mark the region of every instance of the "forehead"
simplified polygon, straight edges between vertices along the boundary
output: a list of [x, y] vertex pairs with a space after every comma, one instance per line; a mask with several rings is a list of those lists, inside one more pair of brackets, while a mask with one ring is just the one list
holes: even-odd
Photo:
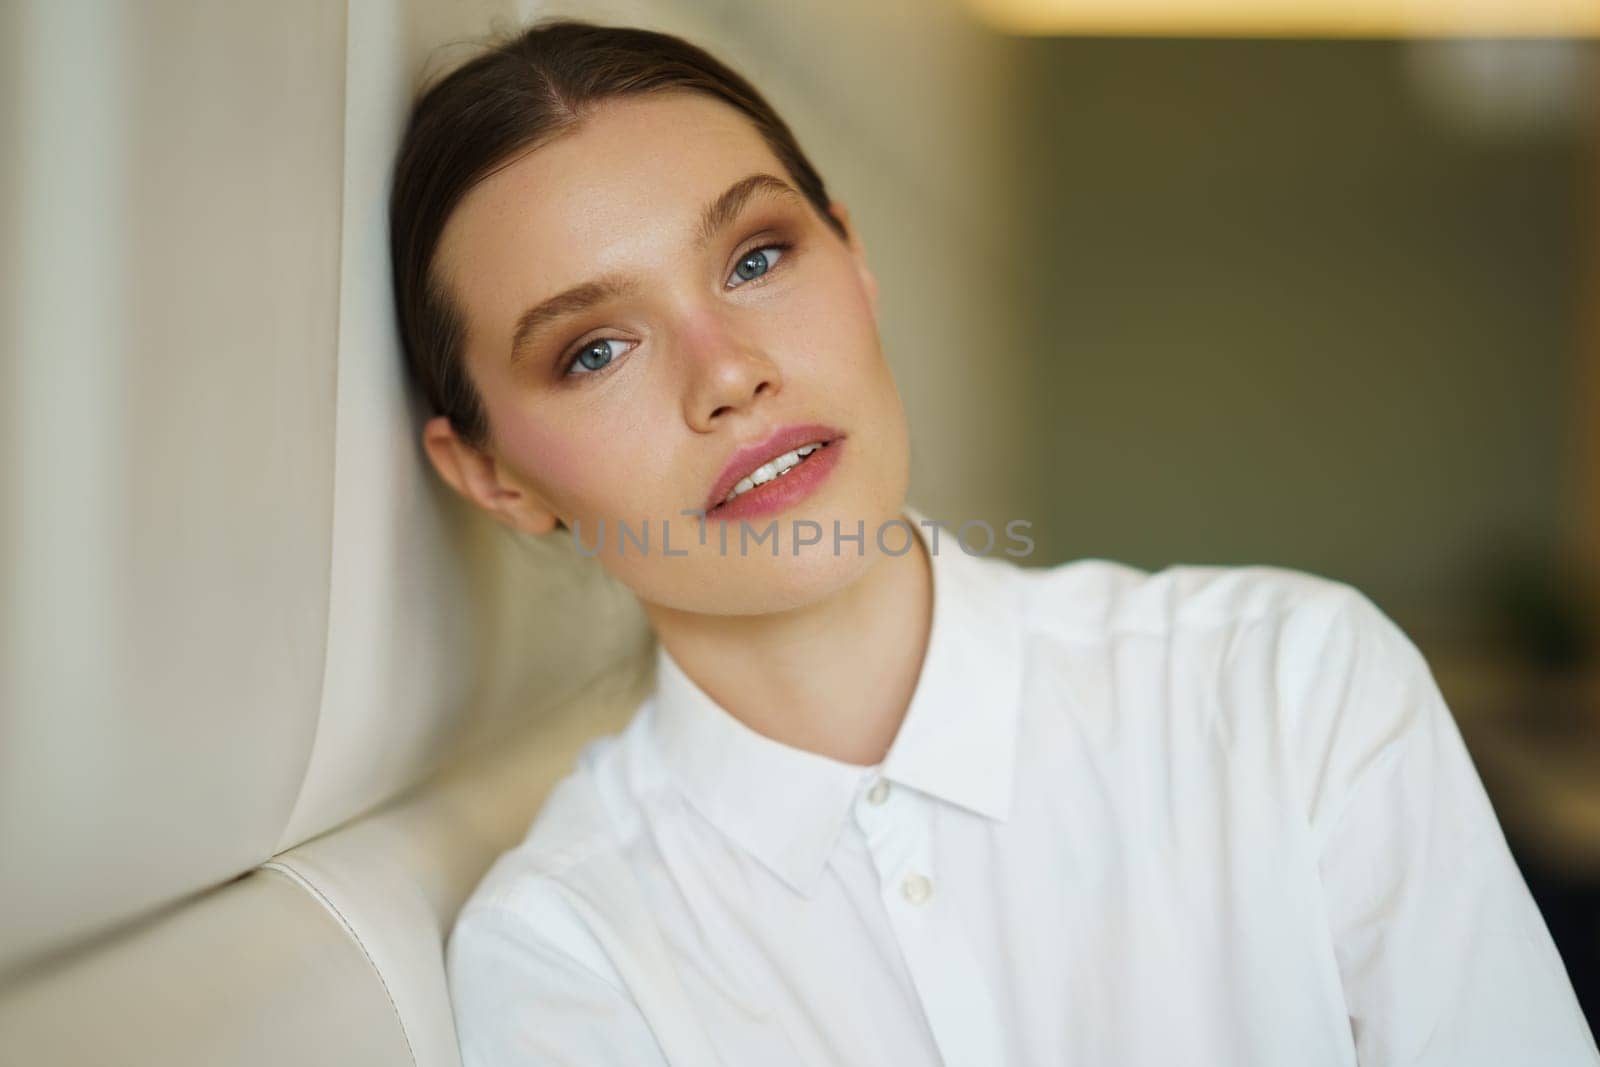
[[759, 170], [787, 177], [786, 171], [746, 115], [705, 94], [676, 91], [607, 101], [590, 112], [573, 129], [501, 167], [468, 192], [445, 226], [437, 256], [438, 269], [471, 321], [499, 307], [546, 295], [610, 270], [630, 270], [671, 243], [690, 241], [702, 207], [734, 181]]

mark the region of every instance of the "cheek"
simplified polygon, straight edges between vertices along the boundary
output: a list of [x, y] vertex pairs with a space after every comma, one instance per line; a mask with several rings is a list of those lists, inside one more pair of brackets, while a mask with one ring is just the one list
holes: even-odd
[[551, 503], [568, 510], [581, 511], [609, 481], [604, 444], [599, 440], [590, 440], [568, 428], [534, 423], [517, 417], [516, 412], [507, 412], [499, 423], [502, 450], [523, 477], [541, 491]]
[[[658, 446], [667, 438], [667, 428], [650, 419], [616, 418], [614, 412], [663, 411], [677, 409], [640, 389], [614, 389], [588, 406], [573, 398], [546, 398], [544, 417], [535, 419], [513, 402], [492, 413], [501, 451], [520, 477], [561, 514], [589, 519], [630, 514], [653, 492], [671, 496], [674, 488], [666, 477], [636, 478], [636, 471], [670, 471], [672, 457]], [[565, 405], [555, 417], [548, 408]]]
[[811, 350], [822, 363], [838, 367], [870, 365], [879, 355], [879, 341], [870, 299], [853, 270], [842, 264], [827, 272], [821, 283], [808, 286], [805, 299], [794, 304], [786, 316], [787, 326], [808, 342], [803, 348]]

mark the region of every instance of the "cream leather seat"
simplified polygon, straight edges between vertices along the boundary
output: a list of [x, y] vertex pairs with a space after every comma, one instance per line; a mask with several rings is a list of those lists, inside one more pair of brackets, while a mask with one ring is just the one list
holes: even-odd
[[384, 213], [388, 169], [414, 79], [437, 44], [485, 32], [488, 5], [294, 2], [244, 5], [8, 4], [0, 18], [27, 115], [6, 153], [21, 169], [3, 203], [22, 206], [16, 287], [25, 357], [3, 371], [22, 450], [1, 555], [9, 567], [0, 756], [0, 1064], [457, 1066], [441, 949], [457, 909], [496, 855], [521, 838], [546, 792], [586, 738], [621, 726], [648, 687], [649, 636], [634, 600], [567, 545], [524, 542], [458, 504], [422, 462], [392, 332]]

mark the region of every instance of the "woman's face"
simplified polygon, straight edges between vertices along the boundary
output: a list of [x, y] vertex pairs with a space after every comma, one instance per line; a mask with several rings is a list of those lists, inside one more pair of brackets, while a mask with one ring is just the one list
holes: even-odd
[[[744, 614], [795, 608], [845, 586], [876, 559], [880, 524], [900, 517], [909, 478], [909, 447], [902, 403], [881, 349], [876, 320], [876, 287], [853, 229], [848, 243], [822, 219], [745, 116], [708, 95], [674, 92], [607, 101], [570, 132], [509, 162], [473, 188], [447, 222], [435, 266], [465, 322], [464, 357], [487, 411], [492, 441], [482, 454], [466, 448], [439, 417], [425, 433], [430, 457], [461, 492], [519, 530], [542, 534], [562, 519], [583, 550], [646, 601], [685, 612]], [[795, 424], [820, 424], [840, 435], [829, 471], [801, 500], [744, 520], [685, 514], [704, 507], [735, 452]], [[909, 532], [890, 527], [882, 543], [898, 554]], [[817, 532], [801, 519], [817, 524], [822, 540], [796, 549], [796, 529], [807, 539]], [[648, 549], [635, 540], [648, 527]], [[621, 521], [635, 537], [619, 537]]]

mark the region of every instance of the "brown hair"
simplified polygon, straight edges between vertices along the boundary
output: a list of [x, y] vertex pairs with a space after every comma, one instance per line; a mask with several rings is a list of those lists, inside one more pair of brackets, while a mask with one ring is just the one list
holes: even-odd
[[490, 48], [426, 90], [415, 103], [398, 155], [390, 204], [391, 248], [400, 336], [409, 371], [434, 413], [447, 416], [457, 435], [474, 447], [484, 449], [490, 436], [487, 415], [462, 360], [463, 321], [433, 269], [433, 258], [447, 220], [469, 189], [512, 155], [535, 148], [576, 127], [586, 107], [609, 98], [678, 89], [705, 93], [730, 105], [748, 117], [804, 195], [842, 238], [846, 231], [828, 211], [830, 201], [823, 180], [805, 156], [787, 125], [749, 82], [702, 49], [676, 36], [636, 28], [608, 27], [571, 19], [548, 19]]

